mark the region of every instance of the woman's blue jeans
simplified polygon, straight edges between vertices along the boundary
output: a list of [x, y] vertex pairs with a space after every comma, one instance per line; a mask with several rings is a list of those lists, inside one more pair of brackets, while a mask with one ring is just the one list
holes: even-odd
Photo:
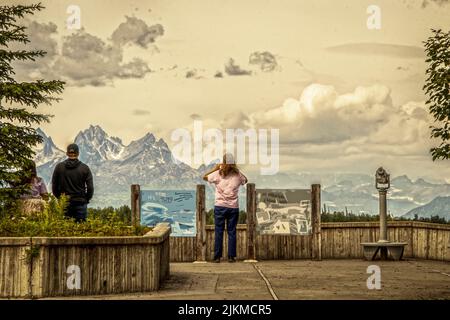
[[225, 223], [227, 224], [228, 242], [228, 257], [236, 258], [236, 228], [238, 220], [239, 214], [239, 208], [232, 208], [216, 206], [214, 208], [215, 233], [214, 254], [214, 259], [222, 258], [223, 248], [223, 236]]

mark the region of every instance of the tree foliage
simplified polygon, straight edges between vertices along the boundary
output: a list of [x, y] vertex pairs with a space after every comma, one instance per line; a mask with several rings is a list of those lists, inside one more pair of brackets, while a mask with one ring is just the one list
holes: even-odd
[[424, 43], [427, 56], [426, 62], [428, 63], [428, 67], [426, 71], [427, 78], [424, 87], [425, 92], [428, 97], [426, 102], [429, 106], [429, 110], [434, 119], [435, 124], [431, 128], [431, 137], [437, 139], [441, 140], [439, 146], [434, 147], [430, 150], [434, 162], [437, 159], [450, 159], [450, 32], [444, 32], [441, 30], [436, 30], [432, 29], [432, 35]]
[[[336, 211], [332, 213], [328, 212], [322, 212], [321, 217], [321, 222], [325, 223], [326, 222], [379, 222], [379, 215], [363, 214], [357, 215], [352, 213], [336, 212]], [[402, 217], [394, 217], [390, 215], [386, 216], [388, 221], [414, 221], [434, 223], [443, 224], [450, 224], [450, 220], [446, 220], [445, 217], [441, 217], [437, 215], [429, 217], [420, 217], [416, 214], [414, 218]]]
[[113, 214], [124, 223], [128, 225], [131, 225], [131, 209], [128, 205], [124, 205], [117, 208], [115, 208], [111, 206], [103, 208], [88, 208], [88, 217], [94, 218], [98, 218], [102, 220], [107, 220], [109, 216]]
[[42, 104], [49, 104], [60, 99], [53, 96], [62, 93], [64, 86], [64, 82], [55, 80], [47, 81], [41, 79], [31, 82], [18, 82], [15, 78], [13, 63], [17, 61], [35, 61], [36, 58], [42, 57], [47, 53], [41, 50], [16, 50], [10, 48], [18, 45], [26, 45], [30, 42], [26, 33], [26, 27], [20, 24], [20, 20], [26, 16], [43, 9], [40, 3], [32, 5], [20, 5], [0, 6], [0, 205], [3, 209], [9, 204], [20, 194], [24, 192], [27, 186], [22, 184], [28, 173], [23, 170], [34, 156], [33, 148], [43, 140], [32, 126], [49, 121], [50, 115], [42, 114], [33, 111]]

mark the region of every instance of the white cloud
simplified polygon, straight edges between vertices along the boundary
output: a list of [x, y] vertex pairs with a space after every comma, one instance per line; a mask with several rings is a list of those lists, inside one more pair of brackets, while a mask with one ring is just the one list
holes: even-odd
[[385, 86], [377, 85], [366, 87], [357, 87], [354, 92], [340, 95], [333, 86], [318, 84], [311, 84], [303, 90], [299, 99], [289, 98], [285, 100], [281, 106], [260, 112], [256, 112], [249, 115], [250, 122], [253, 127], [272, 127], [281, 129], [282, 139], [287, 143], [299, 142], [304, 143], [324, 143], [348, 140], [362, 136], [366, 136], [375, 131], [388, 117], [392, 113], [400, 111], [391, 103], [390, 90]]

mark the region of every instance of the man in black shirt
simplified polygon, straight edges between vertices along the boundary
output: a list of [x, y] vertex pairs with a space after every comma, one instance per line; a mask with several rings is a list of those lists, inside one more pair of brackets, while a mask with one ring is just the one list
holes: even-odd
[[68, 159], [60, 163], [55, 167], [52, 178], [52, 191], [55, 196], [59, 198], [63, 194], [69, 197], [69, 204], [66, 212], [66, 216], [74, 218], [78, 222], [86, 220], [87, 214], [87, 205], [93, 196], [94, 190], [92, 173], [87, 165], [78, 160], [79, 152], [78, 144], [70, 144], [67, 148], [67, 153]]

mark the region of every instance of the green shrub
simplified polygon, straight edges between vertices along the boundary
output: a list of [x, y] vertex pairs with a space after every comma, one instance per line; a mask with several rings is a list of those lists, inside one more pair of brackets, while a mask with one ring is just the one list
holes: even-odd
[[122, 206], [118, 208], [109, 207], [101, 208], [88, 208], [88, 216], [90, 217], [94, 217], [98, 218], [102, 220], [108, 220], [111, 214], [115, 213], [116, 214], [118, 219], [119, 219], [126, 224], [132, 225], [131, 224], [131, 210], [129, 206], [125, 205]]
[[17, 237], [26, 236], [30, 237], [37, 236], [56, 237], [77, 236], [129, 236], [142, 235], [151, 230], [149, 227], [135, 227], [131, 226], [124, 219], [123, 214], [114, 210], [107, 210], [99, 214], [88, 214], [86, 222], [77, 223], [74, 219], [65, 217], [64, 212], [67, 205], [67, 199], [63, 197], [59, 200], [51, 195], [49, 200], [46, 204], [42, 213], [30, 215], [26, 215], [18, 210], [9, 212], [9, 214], [0, 218], [0, 236], [13, 237]]

